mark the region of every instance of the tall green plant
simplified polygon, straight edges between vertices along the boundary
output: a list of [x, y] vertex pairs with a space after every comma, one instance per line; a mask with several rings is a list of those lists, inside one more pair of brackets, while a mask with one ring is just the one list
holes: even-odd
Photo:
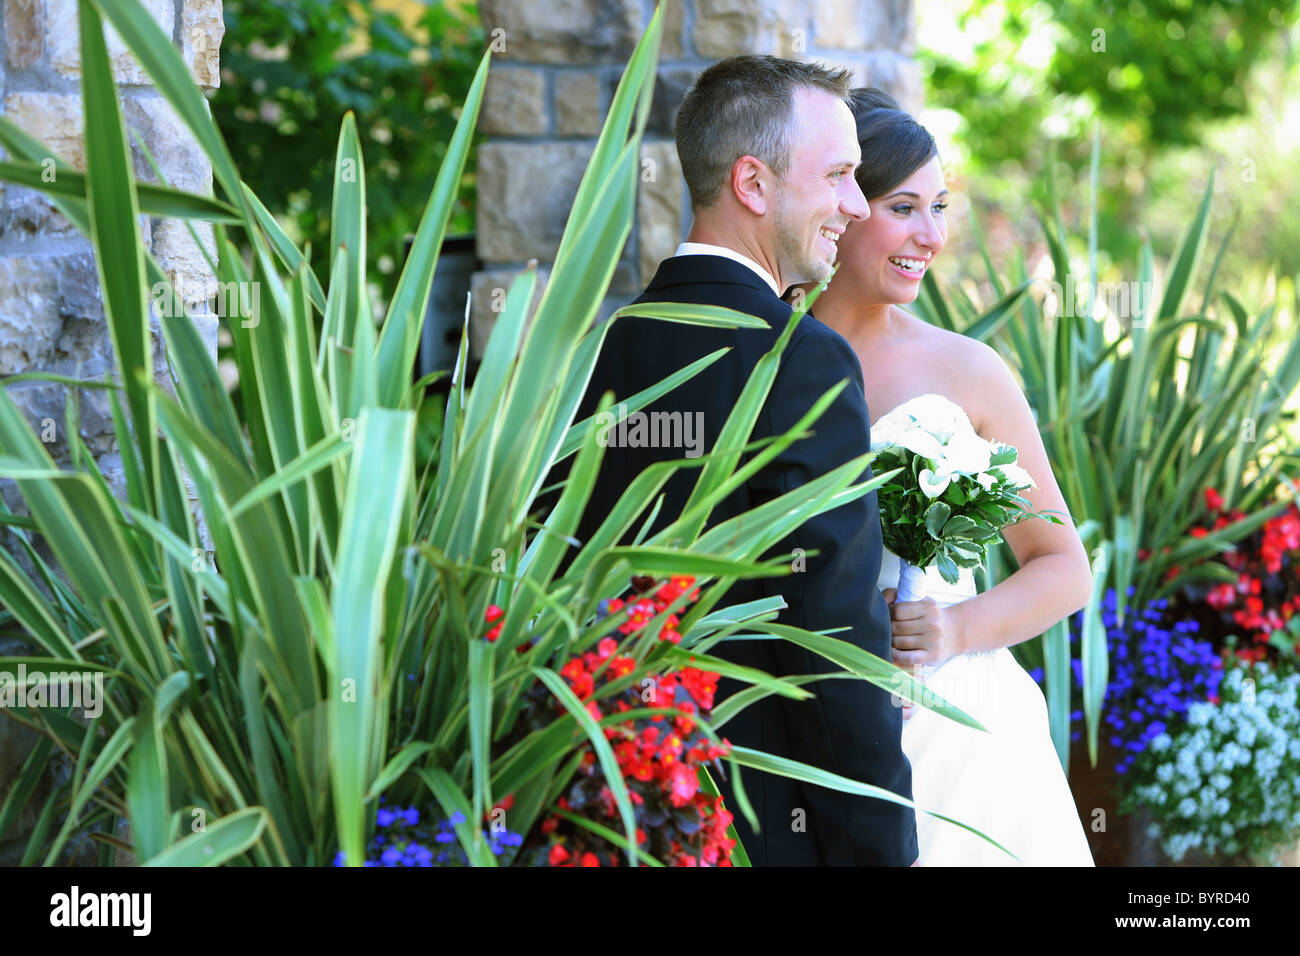
[[[983, 312], [960, 290], [944, 290], [927, 274], [917, 309], [929, 322], [995, 342], [1016, 365], [1059, 484], [1093, 556], [1094, 594], [1084, 613], [1081, 649], [1088, 751], [1095, 766], [1100, 709], [1107, 681], [1106, 637], [1100, 621], [1100, 596], [1113, 586], [1121, 622], [1128, 607], [1165, 596], [1186, 582], [1188, 574], [1213, 575], [1214, 567], [1181, 571], [1201, 558], [1227, 549], [1288, 505], [1277, 499], [1279, 480], [1296, 459], [1286, 435], [1284, 407], [1300, 382], [1300, 337], [1276, 324], [1274, 304], [1252, 316], [1228, 291], [1216, 292], [1218, 265], [1232, 233], [1220, 245], [1199, 303], [1190, 293], [1206, 244], [1212, 181], [1159, 282], [1149, 241], [1143, 244], [1135, 283], [1099, 286], [1097, 212], [1100, 140], [1094, 137], [1084, 267], [1079, 270], [1058, 204], [1046, 207], [1040, 216], [1052, 265], [1051, 294], [1033, 298], [1023, 259], [1014, 261], [1010, 292], [977, 238], [998, 303]], [[1053, 738], [1064, 765], [1069, 763], [1069, 629], [1064, 621], [1040, 638]], [[1198, 539], [1187, 533], [1203, 510], [1202, 491], [1212, 485], [1248, 517]], [[1047, 195], [1056, 196], [1055, 182], [1047, 182]], [[1151, 553], [1139, 562], [1139, 548]]]
[[[557, 674], [611, 626], [597, 612], [634, 575], [693, 575], [704, 596], [679, 622], [680, 648], [653, 639], [680, 599], [649, 624], [629, 651], [637, 667], [610, 691], [692, 660], [752, 686], [720, 708], [707, 733], [768, 693], [807, 699], [813, 674], [781, 679], [730, 664], [708, 652], [730, 636], [759, 635], [796, 642], [861, 678], [915, 701], [922, 696], [909, 675], [839, 639], [775, 624], [780, 599], [717, 608], [732, 580], [785, 571], [757, 558], [805, 519], [874, 490], [889, 474], [858, 484], [869, 453], [734, 520], [706, 529], [712, 508], [813, 424], [844, 382], [831, 387], [789, 434], [751, 445], [750, 436], [799, 313], [755, 370], [711, 454], [647, 469], [557, 578], [601, 462], [598, 419], [572, 422], [608, 326], [592, 326], [632, 224], [641, 138], [650, 105], [662, 19], [657, 12], [631, 59], [576, 197], [547, 291], [528, 325], [536, 274], [528, 270], [513, 283], [474, 382], [465, 378], [467, 335], [462, 340], [435, 461], [420, 469], [413, 450], [424, 382], [410, 384], [432, 277], [484, 92], [489, 60], [484, 55], [379, 333], [364, 295], [366, 230], [363, 156], [352, 119], [343, 120], [336, 157], [327, 283], [244, 184], [178, 54], [138, 0], [79, 0], [89, 166], [81, 179], [60, 165], [52, 184], [33, 177], [49, 151], [0, 117], [0, 141], [11, 155], [0, 176], [40, 187], [95, 242], [119, 380], [75, 385], [110, 389], [128, 501], [114, 499], [100, 469], [71, 428], [72, 468], [59, 469], [6, 394], [0, 397], [0, 476], [16, 480], [30, 515], [1, 514], [18, 551], [0, 553], [0, 597], [8, 626], [41, 654], [0, 660], [0, 669], [102, 674], [104, 714], [82, 723], [67, 708], [27, 707], [6, 712], [40, 731], [76, 764], [56, 834], [51, 803], [32, 839], [26, 859], [55, 863], [78, 827], [115, 846], [116, 821], [130, 821], [134, 853], [143, 864], [323, 864], [341, 849], [350, 865], [362, 863], [376, 801], [384, 794], [435, 801], [445, 815], [476, 821], [507, 794], [515, 798], [511, 829], [525, 833], [563, 791], [588, 745], [607, 769], [630, 862], [637, 862], [633, 810], [601, 725]], [[226, 316], [244, 399], [237, 414], [197, 333], [136, 231], [139, 211], [214, 221], [221, 284], [251, 293], [249, 312]], [[123, 38], [211, 161], [221, 201], [135, 183], [103, 38], [105, 21]], [[906, 798], [799, 763], [736, 747], [728, 757], [735, 777], [743, 765], [910, 806]], [[681, 466], [702, 469], [688, 508], [657, 535], [616, 544], [648, 523], [662, 485]], [[543, 728], [518, 732], [524, 690], [541, 682], [566, 709]], [[651, 314], [665, 320], [753, 328], [760, 320], [720, 308], [660, 306]], [[165, 391], [146, 373], [150, 310], [159, 316], [175, 387]], [[567, 455], [576, 457], [557, 504], [539, 523], [531, 512], [545, 477]], [[717, 352], [624, 403], [630, 414], [717, 360]], [[456, 833], [471, 862], [494, 865], [481, 829], [462, 821]], [[978, 721], [928, 694], [922, 704], [975, 728]], [[483, 639], [485, 609], [505, 607], [497, 641]], [[14, 792], [29, 796], [43, 761], [27, 762]], [[193, 487], [211, 541], [210, 556], [186, 489]], [[0, 808], [0, 835], [21, 808], [23, 798]], [[251, 257], [244, 262], [225, 223], [237, 226]]]

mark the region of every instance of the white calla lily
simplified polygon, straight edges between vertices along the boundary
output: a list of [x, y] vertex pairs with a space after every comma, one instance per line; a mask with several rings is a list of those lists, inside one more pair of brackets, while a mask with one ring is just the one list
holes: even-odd
[[943, 457], [944, 447], [934, 435], [919, 427], [914, 427], [898, 437], [896, 443], [919, 455], [932, 461], [937, 461]]
[[967, 432], [957, 432], [943, 448], [944, 470], [967, 475], [974, 475], [987, 470], [990, 466], [991, 455], [988, 443], [973, 431]]
[[918, 475], [918, 482], [921, 490], [928, 498], [935, 498], [943, 493], [951, 482], [951, 478], [937, 475], [929, 469], [922, 469]]
[[1033, 488], [1037, 487], [1029, 472], [1015, 463], [997, 466], [1004, 474], [1008, 482], [1023, 488]]

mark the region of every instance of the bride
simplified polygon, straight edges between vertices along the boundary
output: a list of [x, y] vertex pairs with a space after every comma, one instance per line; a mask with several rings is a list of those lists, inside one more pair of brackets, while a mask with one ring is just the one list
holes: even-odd
[[[1007, 648], [1040, 634], [1087, 603], [1092, 583], [1086, 552], [1072, 524], [1030, 518], [1005, 528], [1004, 535], [1020, 569], [987, 592], [978, 595], [972, 571], [963, 568], [957, 585], [948, 585], [934, 568], [927, 569], [927, 597], [917, 602], [895, 603], [900, 560], [886, 549], [879, 585], [891, 607], [894, 664], [917, 669], [925, 687], [979, 719], [989, 733], [967, 728], [924, 708], [908, 707], [901, 743], [912, 764], [921, 865], [1012, 865], [1015, 861], [982, 839], [921, 811], [932, 810], [974, 826], [1012, 851], [1023, 865], [1092, 865], [1093, 861], [1068, 785], [1050, 738], [1044, 696]], [[852, 224], [839, 242], [840, 269], [813, 307], [818, 320], [838, 331], [854, 349], [863, 367], [867, 404], [876, 421], [909, 400], [924, 395], [940, 395], [961, 407], [980, 436], [1012, 444], [1037, 486], [1024, 494], [1035, 509], [1069, 513], [1050, 467], [1031, 409], [1010, 370], [995, 351], [981, 342], [929, 325], [898, 306], [916, 299], [920, 281], [947, 240], [947, 192], [933, 137], [886, 93], [860, 88], [851, 99], [863, 156], [856, 176], [871, 209], [867, 221]]]

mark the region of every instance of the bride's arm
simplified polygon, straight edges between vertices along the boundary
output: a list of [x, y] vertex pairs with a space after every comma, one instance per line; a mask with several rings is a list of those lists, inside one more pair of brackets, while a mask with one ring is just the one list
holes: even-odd
[[[1092, 592], [1092, 576], [1086, 551], [1070, 518], [1062, 517], [1063, 525], [1028, 517], [1004, 529], [1003, 535], [1021, 567], [989, 591], [943, 609], [930, 600], [893, 606], [894, 661], [909, 664], [933, 663], [954, 654], [975, 652], [1013, 645], [1036, 636], [1085, 605]], [[962, 378], [979, 377], [963, 394], [980, 396], [980, 404], [972, 418], [981, 436], [1015, 445], [1019, 453], [1019, 464], [1030, 473], [1038, 487], [1023, 493], [1035, 511], [1069, 512], [1053, 474], [1032, 411], [1010, 369], [994, 350], [974, 341], [961, 371]]]

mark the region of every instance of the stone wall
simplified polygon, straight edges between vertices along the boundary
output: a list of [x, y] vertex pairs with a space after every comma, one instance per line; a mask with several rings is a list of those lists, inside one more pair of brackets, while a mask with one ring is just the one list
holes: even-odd
[[[543, 280], [563, 232], [567, 214], [624, 66], [655, 6], [647, 0], [480, 0], [480, 13], [494, 57], [479, 125], [489, 138], [479, 150], [477, 244], [484, 269], [474, 276], [471, 347], [480, 356], [509, 283], [530, 258], [539, 260]], [[644, 141], [637, 223], [612, 282], [604, 314], [632, 299], [684, 237], [690, 226], [689, 203], [673, 143], [673, 121], [678, 105], [694, 78], [712, 61], [739, 53], [765, 53], [853, 68], [855, 85], [874, 85], [890, 91], [912, 112], [921, 109], [923, 97], [920, 70], [913, 60], [915, 29], [913, 0], [664, 0], [665, 26], [653, 105]]]
[[[91, 243], [36, 191], [0, 183], [0, 376], [39, 371], [86, 379], [100, 379], [114, 367]], [[0, 0], [0, 111], [78, 171], [85, 169], [77, 0]], [[148, 76], [110, 30], [109, 51], [132, 147], [137, 178], [157, 181], [140, 145], [147, 148], [169, 183], [183, 190], [212, 194], [211, 167], [169, 106], [150, 85]], [[202, 335], [215, 358], [217, 322], [205, 307], [216, 283], [183, 222], [140, 217], [142, 234], [162, 270], [186, 297]], [[200, 88], [211, 89], [218, 85], [218, 55], [224, 27], [220, 0], [143, 0], [144, 5], [175, 43]], [[59, 461], [69, 452], [64, 426], [65, 387], [30, 380], [8, 386], [7, 392]], [[78, 388], [81, 437], [118, 493], [122, 494], [121, 467], [105, 391]], [[31, 733], [0, 714], [0, 802], [34, 742]], [[22, 834], [12, 832], [0, 849], [0, 864], [15, 861]], [[160, 338], [154, 337], [154, 367], [157, 380], [167, 381]], [[11, 482], [0, 488], [10, 508], [24, 510]], [[210, 255], [216, 256], [210, 226], [196, 228]], [[15, 646], [0, 639], [0, 655], [15, 653]]]

